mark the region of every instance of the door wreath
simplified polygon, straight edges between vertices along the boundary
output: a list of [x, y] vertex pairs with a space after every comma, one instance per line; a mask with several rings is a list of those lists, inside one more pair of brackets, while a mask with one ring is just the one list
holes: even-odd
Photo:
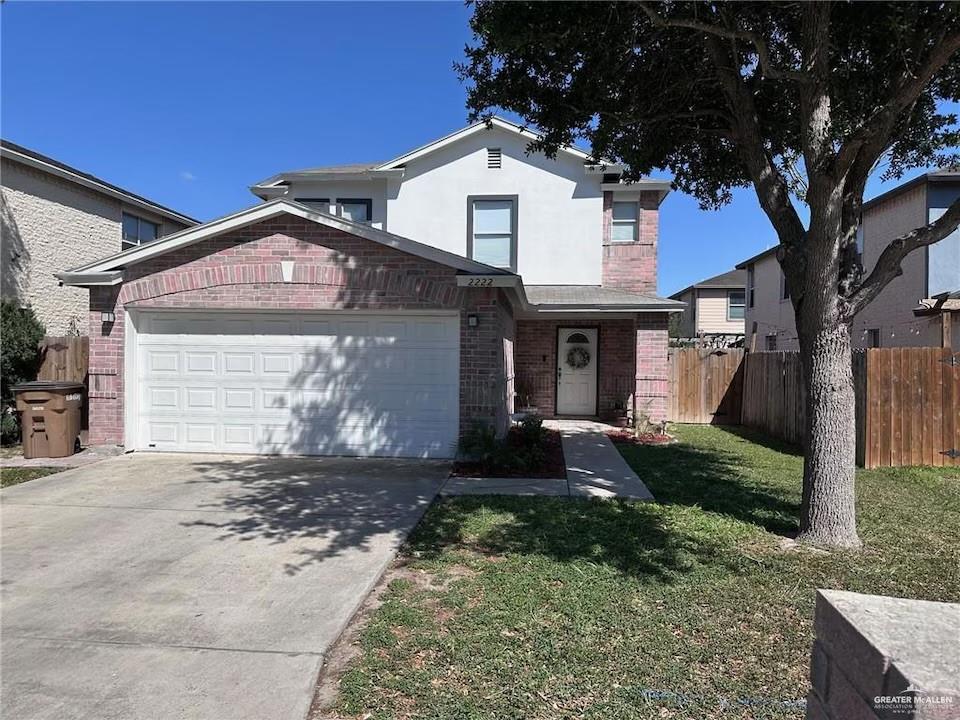
[[568, 366], [574, 369], [580, 369], [584, 368], [589, 364], [591, 357], [589, 352], [586, 348], [580, 347], [572, 347], [568, 352], [566, 360]]

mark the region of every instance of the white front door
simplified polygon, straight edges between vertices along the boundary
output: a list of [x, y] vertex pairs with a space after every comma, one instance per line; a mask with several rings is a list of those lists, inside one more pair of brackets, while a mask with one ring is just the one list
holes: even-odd
[[457, 315], [347, 312], [314, 313], [210, 312], [144, 312], [137, 321], [135, 392], [129, 412], [136, 412], [137, 448], [166, 451], [447, 458], [453, 454], [459, 428], [459, 321]]
[[597, 411], [597, 346], [598, 332], [597, 328], [560, 328], [558, 332], [557, 383], [557, 414], [566, 415], [595, 415]]

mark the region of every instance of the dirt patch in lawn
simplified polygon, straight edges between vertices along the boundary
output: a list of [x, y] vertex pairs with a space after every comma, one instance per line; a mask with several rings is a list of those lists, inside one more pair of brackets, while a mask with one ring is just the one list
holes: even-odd
[[61, 467], [33, 466], [27, 467], [4, 467], [0, 468], [0, 487], [4, 488], [60, 472], [69, 468]]
[[640, 433], [638, 434], [626, 429], [609, 431], [605, 434], [616, 444], [640, 445], [663, 445], [675, 443], [677, 442], [676, 438], [668, 434], [648, 433]]
[[[566, 465], [562, 447], [562, 439], [559, 431], [545, 428], [543, 441], [541, 447], [545, 456], [542, 462], [536, 468], [513, 469], [499, 469], [494, 471], [486, 472], [480, 463], [467, 461], [459, 461], [454, 464], [451, 476], [469, 478], [525, 478], [548, 479], [566, 479]], [[520, 449], [522, 442], [521, 435], [516, 429], [512, 429], [505, 438], [508, 450], [511, 446]]]

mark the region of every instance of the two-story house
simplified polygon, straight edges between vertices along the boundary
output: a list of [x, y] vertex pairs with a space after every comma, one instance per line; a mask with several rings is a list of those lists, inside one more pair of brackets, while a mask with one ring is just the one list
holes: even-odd
[[698, 282], [673, 294], [669, 298], [686, 303], [676, 327], [680, 338], [696, 338], [712, 342], [719, 342], [741, 340], [744, 334], [746, 305], [745, 292], [746, 271], [735, 269]]
[[[910, 254], [902, 264], [903, 273], [892, 281], [854, 320], [852, 338], [855, 347], [877, 347], [942, 346], [946, 338], [947, 345], [960, 350], [960, 313], [952, 310], [954, 301], [943, 302], [944, 296], [960, 290], [960, 229], [940, 242]], [[865, 272], [869, 273], [886, 246], [899, 236], [936, 220], [960, 194], [960, 172], [943, 170], [924, 174], [864, 203], [857, 241]], [[747, 271], [746, 345], [757, 350], [797, 350], [798, 346], [795, 321], [788, 287], [775, 255], [775, 248], [771, 248], [736, 266]]]
[[62, 287], [55, 273], [156, 239], [196, 224], [196, 220], [34, 151], [4, 140], [0, 144], [0, 212], [2, 216], [2, 295], [30, 307], [51, 335], [86, 334], [88, 326], [88, 291], [79, 287]]
[[473, 125], [387, 162], [283, 172], [252, 186], [262, 204], [61, 274], [64, 283], [91, 288], [91, 440], [139, 449], [230, 452], [451, 457], [460, 434], [476, 420], [505, 427], [517, 396], [547, 416], [594, 416], [625, 406], [659, 420], [665, 415], [668, 314], [683, 304], [656, 296], [658, 210], [671, 185], [663, 180], [622, 183], [618, 166], [596, 164], [581, 149], [563, 148], [552, 158], [527, 151], [532, 133], [498, 119]]

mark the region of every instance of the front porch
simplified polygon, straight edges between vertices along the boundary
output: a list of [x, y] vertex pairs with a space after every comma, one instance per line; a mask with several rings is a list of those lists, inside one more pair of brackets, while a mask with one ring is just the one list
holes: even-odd
[[[636, 412], [658, 422], [665, 419], [667, 391], [667, 313], [619, 314], [614, 319], [598, 315], [552, 319], [517, 319], [514, 349], [514, 381], [516, 410], [532, 406], [544, 417], [565, 417], [578, 416], [609, 418], [626, 413], [632, 418]], [[578, 371], [585, 377], [577, 399], [585, 402], [571, 402], [569, 382], [565, 383], [562, 378]], [[574, 345], [587, 351], [570, 358], [569, 351]], [[574, 367], [587, 359], [588, 364], [582, 369]]]

